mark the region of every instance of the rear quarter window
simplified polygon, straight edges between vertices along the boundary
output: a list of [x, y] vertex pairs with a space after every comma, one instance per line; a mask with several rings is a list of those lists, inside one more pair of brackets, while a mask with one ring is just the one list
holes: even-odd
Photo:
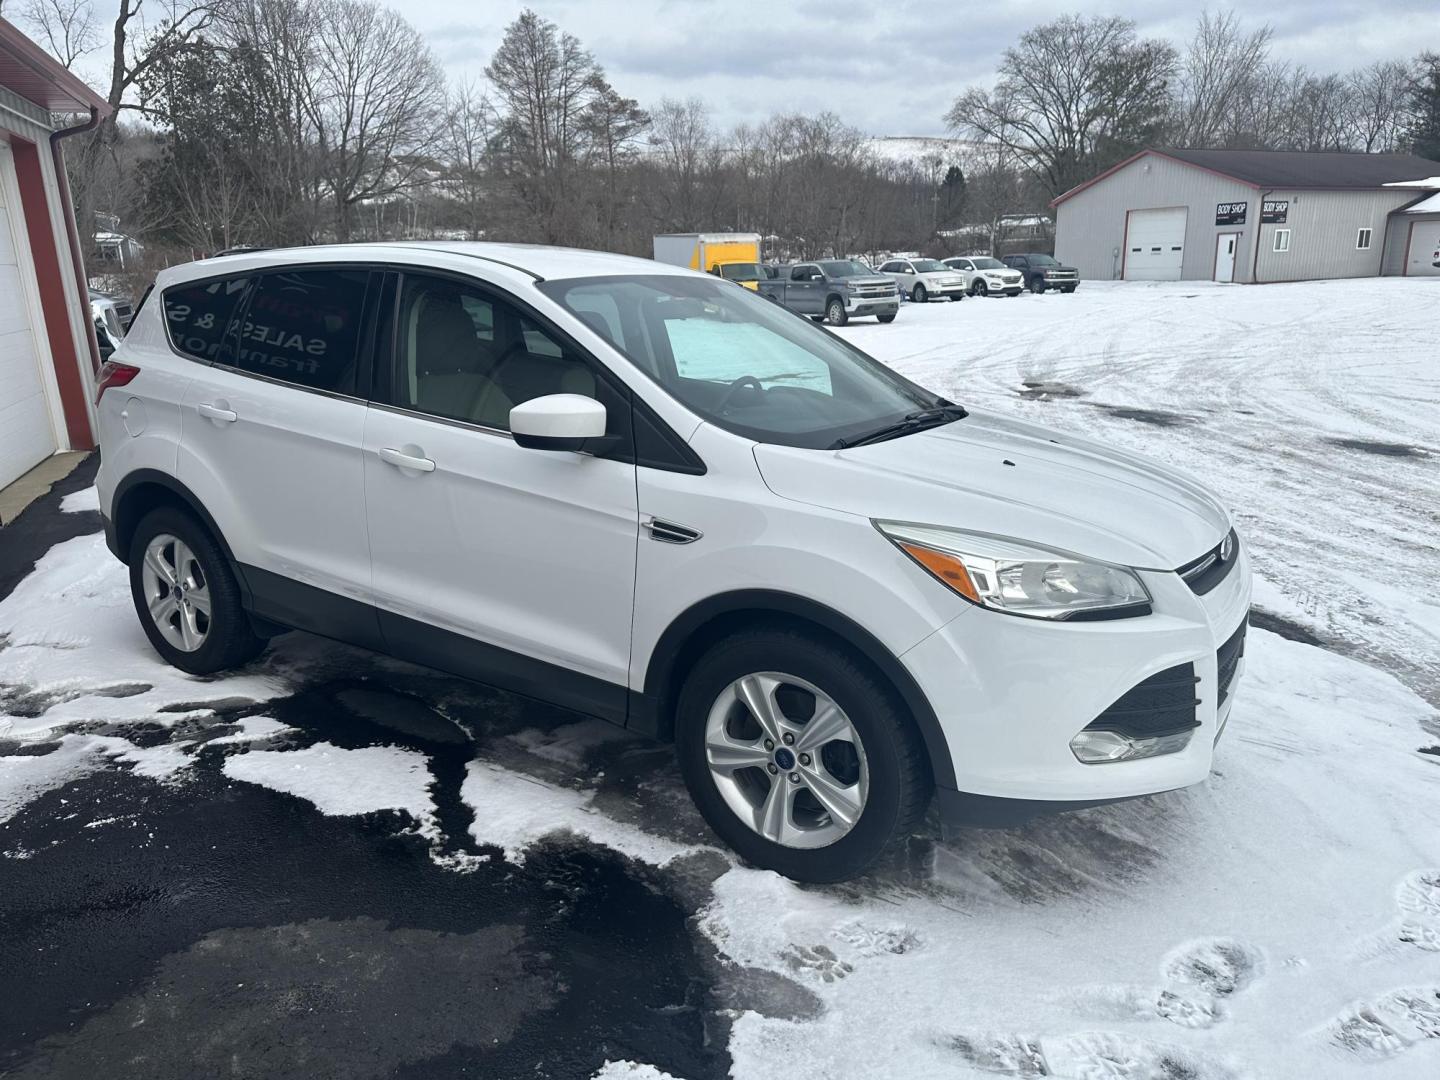
[[278, 271], [260, 275], [244, 315], [237, 366], [243, 370], [310, 388], [344, 394], [355, 394], [361, 324], [369, 275], [367, 268]]
[[172, 346], [183, 354], [205, 362], [231, 362], [237, 314], [242, 299], [254, 278], [247, 276], [193, 283], [183, 283], [163, 290], [162, 297], [165, 322]]

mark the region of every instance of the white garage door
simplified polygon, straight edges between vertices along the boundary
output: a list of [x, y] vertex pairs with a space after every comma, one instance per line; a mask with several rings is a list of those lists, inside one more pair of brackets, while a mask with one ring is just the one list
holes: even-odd
[[1440, 276], [1440, 221], [1421, 221], [1412, 223], [1409, 240], [1407, 260], [1403, 273], [1414, 276]]
[[57, 448], [35, 346], [27, 300], [28, 289], [23, 288], [14, 231], [22, 226], [19, 207], [6, 206], [15, 187], [12, 161], [7, 148], [0, 150], [0, 486], [4, 486], [54, 452]]
[[1128, 215], [1124, 277], [1129, 280], [1180, 280], [1182, 273], [1183, 250], [1188, 209], [1179, 207], [1161, 209], [1131, 210]]

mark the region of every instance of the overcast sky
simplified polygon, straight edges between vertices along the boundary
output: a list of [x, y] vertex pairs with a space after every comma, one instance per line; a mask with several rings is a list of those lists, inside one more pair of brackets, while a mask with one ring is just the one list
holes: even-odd
[[[1065, 12], [1119, 14], [1136, 20], [1143, 34], [1184, 41], [1205, 3], [1128, 0], [1104, 3], [1075, 0], [1063, 5], [1032, 0], [866, 0], [533, 0], [529, 3], [494, 0], [465, 4], [449, 0], [387, 0], [425, 34], [452, 78], [480, 77], [507, 24], [527, 5], [575, 36], [596, 56], [619, 91], [648, 105], [663, 97], [703, 97], [719, 124], [761, 120], [779, 110], [835, 111], [853, 125], [876, 135], [945, 135], [942, 117], [956, 93], [972, 84], [990, 85], [1001, 51], [1029, 27]], [[1413, 56], [1423, 48], [1440, 49], [1440, 0], [1272, 0], [1235, 7], [1250, 26], [1271, 23], [1275, 32], [1272, 55], [1324, 71], [1345, 70], [1381, 59]]]

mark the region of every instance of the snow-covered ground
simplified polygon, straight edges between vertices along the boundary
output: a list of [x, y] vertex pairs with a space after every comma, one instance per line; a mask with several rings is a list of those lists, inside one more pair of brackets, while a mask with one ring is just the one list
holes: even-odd
[[[735, 1077], [1050, 1077], [1122, 1080], [1440, 1076], [1440, 673], [1440, 554], [1440, 353], [1434, 342], [1437, 284], [1391, 280], [1253, 287], [1085, 285], [1078, 294], [905, 307], [893, 326], [858, 324], [841, 332], [918, 380], [961, 401], [1108, 438], [1198, 472], [1232, 503], [1261, 577], [1256, 600], [1293, 636], [1312, 633], [1326, 648], [1252, 630], [1245, 674], [1211, 782], [1194, 789], [1044, 821], [1017, 833], [976, 832], [949, 844], [921, 836], [872, 878], [839, 888], [800, 887], [707, 848], [664, 757], [599, 722], [574, 721], [483, 742], [462, 783], [470, 837], [519, 862], [535, 844], [586, 841], [612, 849], [696, 904], [695, 932], [715, 949], [731, 1012]], [[59, 544], [0, 607], [0, 737], [32, 745], [64, 738], [45, 756], [0, 756], [0, 823], [47, 789], [98, 769], [129, 768], [138, 783], [178, 783], [207, 748], [221, 743], [226, 777], [281, 790], [336, 816], [395, 810], [444, 865], [479, 873], [475, 858], [443, 861], [454, 843], [434, 813], [426, 754], [393, 746], [344, 750], [258, 714], [207, 733], [207, 717], [246, 700], [257, 710], [343, 661], [399, 671], [391, 663], [290, 634], [247, 673], [221, 680], [194, 680], [158, 665], [130, 611], [124, 573], [93, 536]], [[612, 786], [595, 762], [644, 764], [639, 792]], [[651, 1062], [615, 1061], [598, 1076], [661, 1077]], [[169, 743], [131, 745], [128, 731], [170, 730]]]

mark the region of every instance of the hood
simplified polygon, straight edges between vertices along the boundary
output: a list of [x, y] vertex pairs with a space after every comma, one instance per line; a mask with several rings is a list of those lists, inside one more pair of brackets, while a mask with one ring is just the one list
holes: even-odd
[[974, 413], [941, 427], [863, 447], [829, 453], [762, 443], [754, 449], [765, 484], [780, 497], [874, 518], [920, 522], [1006, 536], [1116, 564], [1169, 571], [1213, 548], [1230, 529], [1229, 515], [1213, 494], [1188, 476], [1144, 458], [1094, 442], [994, 414]]

